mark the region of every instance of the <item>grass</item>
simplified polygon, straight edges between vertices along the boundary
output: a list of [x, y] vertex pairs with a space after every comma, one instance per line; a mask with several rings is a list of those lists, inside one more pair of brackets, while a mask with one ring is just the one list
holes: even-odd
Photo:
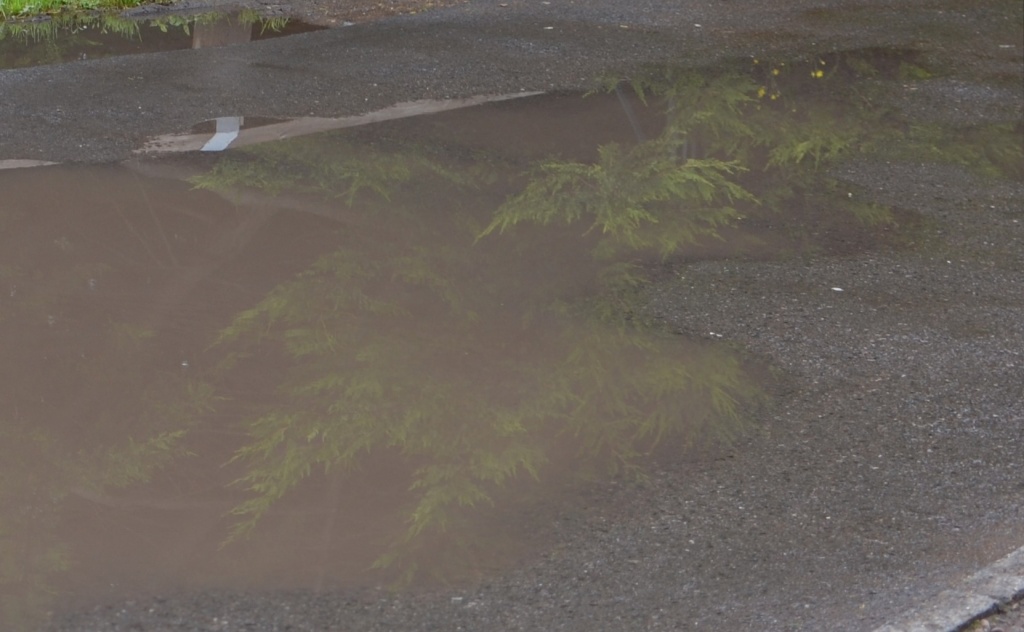
[[143, 4], [147, 0], [0, 0], [0, 20], [33, 17], [37, 16], [88, 11], [121, 10]]

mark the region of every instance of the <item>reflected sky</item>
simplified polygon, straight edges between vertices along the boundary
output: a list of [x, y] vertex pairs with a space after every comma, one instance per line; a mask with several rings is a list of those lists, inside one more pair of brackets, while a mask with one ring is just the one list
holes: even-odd
[[489, 574], [543, 550], [545, 509], [591, 480], [614, 476], [640, 480], [657, 457], [679, 459], [724, 445], [754, 428], [766, 373], [731, 345], [676, 336], [644, 315], [644, 292], [664, 260], [834, 255], [903, 244], [918, 220], [904, 211], [868, 204], [829, 175], [829, 167], [850, 156], [886, 153], [965, 163], [997, 175], [1019, 166], [1019, 149], [995, 126], [970, 129], [908, 128], [871, 102], [868, 79], [926, 72], [901, 54], [867, 51], [787, 63], [749, 59], [704, 72], [659, 68], [624, 81], [618, 76], [590, 95], [539, 95], [405, 117], [252, 143], [217, 153], [188, 151], [111, 166], [56, 166], [0, 171], [0, 402], [0, 600], [5, 626], [30, 628], [53, 604], [123, 597], [137, 591], [211, 586], [332, 588], [338, 586], [458, 581]]

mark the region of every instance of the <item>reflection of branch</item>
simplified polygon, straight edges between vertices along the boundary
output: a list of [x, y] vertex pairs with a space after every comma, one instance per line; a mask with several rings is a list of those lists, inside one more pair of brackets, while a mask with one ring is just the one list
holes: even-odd
[[179, 266], [180, 263], [175, 255], [164, 230], [162, 224], [159, 219], [153, 208], [145, 188], [134, 171], [130, 171], [135, 182], [145, 202], [145, 205], [151, 217], [164, 244], [166, 250], [172, 262], [175, 266]]
[[137, 509], [141, 508], [176, 511], [191, 510], [202, 508], [216, 508], [225, 510], [238, 501], [229, 499], [217, 500], [204, 500], [183, 498], [169, 499], [141, 498], [121, 498], [104, 494], [82, 487], [78, 487], [67, 490], [71, 495], [90, 502], [111, 508], [122, 509]]
[[[206, 189], [232, 204], [278, 211], [292, 211], [306, 213], [349, 225], [366, 223], [365, 215], [347, 211], [342, 203], [329, 204], [295, 196], [277, 196], [254, 189], [224, 188]], [[133, 171], [148, 177], [155, 177], [179, 180], [187, 183], [191, 178], [206, 173], [198, 169], [167, 163], [130, 160], [122, 163]]]
[[[308, 201], [280, 198], [252, 191], [213, 191], [219, 196], [236, 205], [243, 204], [251, 210], [244, 215], [242, 221], [232, 229], [220, 235], [206, 250], [212, 255], [208, 261], [185, 267], [182, 274], [175, 278], [163, 291], [146, 322], [156, 329], [168, 313], [201, 283], [207, 280], [217, 268], [233, 258], [262, 228], [279, 210], [294, 210], [307, 212], [338, 221], [336, 208]], [[184, 181], [201, 172], [197, 169], [175, 164], [129, 160], [122, 164], [136, 175]]]
[[119, 217], [125, 224], [130, 232], [138, 239], [147, 253], [158, 267], [163, 267], [162, 263], [149, 246], [147, 242], [143, 237], [134, 227], [125, 216], [119, 207], [115, 207], [115, 211]]
[[620, 104], [630, 124], [636, 138], [637, 142], [643, 142], [647, 140], [645, 134], [640, 126], [632, 107], [621, 90], [620, 86], [616, 85], [614, 89]]
[[215, 221], [208, 215], [194, 211], [186, 207], [176, 207], [164, 207], [169, 212], [176, 213], [210, 226], [214, 225]]
[[[322, 551], [326, 554], [329, 549], [340, 509], [340, 502], [339, 497], [342, 484], [342, 476], [340, 468], [335, 468], [334, 472], [329, 474], [331, 480], [328, 489], [326, 501], [329, 505], [328, 516], [323, 525], [321, 540]], [[314, 588], [314, 592], [318, 594], [322, 592], [328, 569], [326, 564], [321, 563]]]
[[[246, 214], [241, 221], [210, 240], [206, 255], [194, 263], [177, 266], [168, 272], [166, 282], [148, 298], [149, 306], [139, 316], [139, 326], [157, 334], [161, 333], [193, 292], [216, 273], [218, 269], [236, 257], [274, 214], [274, 209], [259, 209], [254, 212]], [[80, 397], [70, 398], [62, 408], [53, 414], [56, 419], [73, 419], [100, 402], [104, 394], [96, 390], [87, 390]], [[113, 210], [132, 234], [141, 241], [145, 251], [158, 267], [165, 267], [154, 251], [125, 215], [119, 206], [114, 205]], [[102, 357], [92, 358], [98, 365], [119, 361], [117, 348], [112, 347], [104, 350]]]
[[108, 256], [115, 258], [119, 260], [126, 265], [133, 267], [139, 264], [135, 258], [125, 256], [120, 249], [110, 246], [102, 240], [93, 238], [93, 236], [82, 231], [78, 236], [79, 239], [89, 244], [98, 249], [102, 249]]
[[174, 308], [182, 303], [189, 294], [216, 271], [216, 269], [237, 255], [258, 233], [274, 214], [274, 209], [261, 209], [256, 212], [247, 214], [241, 222], [230, 230], [220, 235], [209, 249], [215, 255], [206, 261], [182, 268], [182, 273], [169, 282], [155, 302], [146, 323], [158, 330]]
[[261, 299], [265, 296], [263, 292], [256, 291], [239, 283], [234, 282], [223, 279], [208, 279], [207, 282], [213, 285], [229, 288], [235, 291], [249, 296], [257, 300]]

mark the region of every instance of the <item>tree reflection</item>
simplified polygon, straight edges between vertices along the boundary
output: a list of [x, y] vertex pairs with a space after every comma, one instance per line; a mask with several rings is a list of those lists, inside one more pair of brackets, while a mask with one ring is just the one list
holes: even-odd
[[[259, 371], [262, 362], [281, 371], [279, 401], [267, 401], [247, 424], [250, 440], [234, 457], [246, 470], [239, 482], [254, 495], [234, 511], [240, 518], [234, 536], [248, 532], [285, 495], [317, 470], [349, 470], [383, 452], [400, 454], [410, 465], [409, 486], [415, 493], [405, 531], [376, 562], [415, 570], [416, 551], [445, 531], [464, 508], [490, 504], [511, 480], [544, 477], [546, 465], [571, 436], [576, 470], [641, 473], [642, 457], [660, 443], [731, 439], [743, 430], [742, 409], [758, 397], [737, 355], [722, 349], [685, 347], [639, 318], [635, 289], [644, 283], [640, 263], [652, 254], [668, 258], [746, 215], [801, 204], [848, 211], [867, 223], [892, 221], [887, 208], [838, 195], [828, 168], [845, 156], [879, 151], [894, 131], [887, 109], [866, 107], [853, 97], [853, 80], [864, 68], [885, 65], [869, 53], [780, 66], [747, 62], [712, 72], [663, 70], [632, 81], [634, 91], [666, 112], [662, 132], [655, 139], [602, 144], [594, 162], [565, 156], [537, 162], [523, 181], [501, 162], [461, 162], [454, 156], [399, 142], [387, 151], [329, 135], [244, 150], [242, 159], [226, 159], [196, 183], [208, 188], [247, 185], [275, 194], [285, 191], [326, 194], [345, 201], [345, 222], [358, 221], [360, 234], [235, 318], [218, 339], [226, 372]], [[487, 201], [512, 188], [504, 203], [490, 216]]]
[[[734, 439], [746, 424], [742, 413], [759, 395], [737, 354], [723, 348], [686, 344], [641, 320], [636, 309], [636, 252], [653, 250], [667, 256], [735, 218], [734, 202], [753, 203], [753, 196], [733, 180], [743, 168], [734, 161], [680, 158], [678, 128], [670, 128], [661, 138], [631, 147], [603, 145], [597, 164], [550, 160], [538, 166], [523, 187], [488, 220], [490, 198], [516, 184], [519, 176], [500, 161], [462, 161], [460, 156], [410, 143], [361, 145], [351, 135], [325, 134], [244, 149], [193, 181], [199, 186], [227, 192], [242, 185], [276, 195], [287, 192], [323, 195], [341, 201], [336, 217], [360, 230], [293, 280], [275, 287], [258, 305], [237, 315], [218, 340], [224, 375], [256, 375], [270, 366], [280, 376], [278, 398], [266, 398], [246, 424], [250, 439], [234, 456], [245, 472], [239, 481], [253, 496], [234, 510], [240, 519], [232, 538], [247, 533], [293, 489], [317, 471], [349, 471], [387, 452], [410, 464], [408, 484], [416, 497], [406, 513], [407, 527], [376, 560], [379, 568], [395, 563], [406, 580], [442, 535], [464, 521], [466, 508], [492, 504], [514, 479], [544, 479], [551, 460], [571, 457], [578, 472], [642, 474], [643, 457], [662, 444], [681, 446]], [[516, 239], [494, 235], [527, 219], [549, 225], [588, 221], [587, 231], [517, 229]]]
[[257, 361], [289, 363], [278, 402], [248, 424], [251, 440], [236, 456], [248, 469], [242, 481], [255, 496], [235, 510], [242, 518], [237, 534], [250, 528], [278, 500], [316, 468], [352, 468], [383, 450], [395, 451], [415, 464], [409, 483], [417, 498], [408, 515], [408, 529], [397, 545], [407, 552], [428, 531], [444, 532], [458, 508], [493, 502], [496, 490], [517, 476], [540, 477], [560, 437], [573, 437], [579, 466], [636, 472], [640, 457], [662, 441], [732, 438], [742, 427], [739, 405], [755, 394], [736, 355], [716, 349], [680, 349], [670, 337], [598, 319], [591, 310], [556, 304], [524, 321], [524, 303], [516, 304], [500, 284], [489, 288], [470, 275], [505, 263], [467, 242], [448, 257], [436, 247], [374, 260], [365, 252], [338, 251], [325, 256], [293, 282], [280, 285], [260, 305], [241, 314], [222, 335], [219, 344], [233, 351], [227, 362], [234, 368]]
[[[285, 165], [283, 170], [255, 179], [259, 186], [277, 192], [280, 174], [300, 173], [297, 186], [349, 199], [377, 219], [344, 247], [325, 255], [293, 281], [278, 286], [258, 305], [239, 314], [218, 339], [227, 372], [261, 371], [260, 366], [286, 366], [279, 393], [248, 425], [251, 440], [234, 457], [247, 469], [241, 481], [254, 495], [234, 511], [242, 518], [234, 535], [245, 533], [281, 498], [317, 469], [348, 470], [385, 452], [397, 453], [411, 465], [409, 485], [417, 497], [407, 513], [408, 528], [377, 561], [383, 567], [398, 559], [407, 579], [417, 562], [416, 552], [461, 519], [462, 508], [491, 503], [511, 479], [542, 477], [553, 450], [563, 449], [569, 436], [578, 467], [638, 473], [639, 458], [665, 440], [692, 441], [736, 436], [742, 427], [740, 405], [756, 395], [736, 354], [714, 349], [680, 347], [672, 337], [632, 325], [612, 294], [583, 303], [566, 300], [566, 294], [595, 281], [599, 269], [586, 254], [590, 241], [543, 232], [487, 245], [474, 243], [486, 214], [474, 187], [488, 178], [400, 152], [359, 162], [361, 152], [344, 143], [332, 162], [323, 136], [312, 149], [301, 142], [276, 146], [269, 163], [264, 150], [202, 178], [202, 186], [217, 186], [245, 169]], [[351, 189], [356, 182], [374, 182], [363, 191], [379, 194], [375, 201]], [[430, 189], [444, 212], [423, 201], [424, 189]], [[315, 155], [314, 172], [291, 169]], [[345, 174], [337, 179], [323, 178], [322, 173]]]
[[645, 142], [627, 150], [616, 144], [601, 146], [598, 164], [549, 160], [540, 164], [524, 190], [502, 205], [481, 236], [503, 231], [521, 222], [528, 221], [542, 224], [583, 222], [587, 231], [594, 231], [605, 237], [599, 251], [606, 255], [622, 248], [631, 251], [655, 250], [665, 257], [703, 237], [716, 236], [719, 228], [732, 222], [740, 214], [732, 204], [738, 201], [752, 202], [754, 197], [731, 179], [744, 168], [735, 161], [726, 162], [715, 159], [680, 160], [677, 154], [681, 144], [673, 139], [674, 134], [667, 134], [658, 140]]
[[[953, 161], [1001, 175], [1019, 170], [1020, 143], [1004, 125], [952, 130], [926, 124], [908, 125], [879, 104], [859, 76], [906, 72], [906, 60], [867, 51], [785, 64], [753, 59], [705, 71], [657, 69], [630, 82], [647, 105], [642, 124], [661, 126], [649, 139], [604, 138], [596, 152], [548, 157], [528, 167], [503, 153], [402, 136], [404, 129], [321, 134], [232, 151], [192, 182], [239, 203], [218, 213], [208, 192], [191, 214], [149, 207], [159, 195], [123, 200], [108, 192], [102, 212], [23, 216], [0, 207], [0, 338], [5, 350], [0, 394], [0, 592], [5, 626], [30, 628], [52, 598], [54, 579], [74, 563], [74, 553], [53, 527], [66, 497], [95, 497], [150, 480], [162, 468], [206, 446], [187, 439], [198, 428], [223, 428], [232, 414], [245, 432], [229, 449], [247, 499], [235, 507], [235, 538], [258, 531], [269, 515], [316, 478], [348, 476], [376, 461], [395, 463], [412, 498], [402, 509], [405, 521], [374, 554], [393, 579], [444, 569], [444, 558], [494, 544], [485, 537], [472, 543], [474, 515], [527, 489], [571, 487], [574, 476], [642, 475], [648, 454], [733, 439], [745, 430], [761, 393], [735, 349], [673, 337], [643, 316], [643, 293], [650, 262], [687, 253], [688, 245], [713, 239], [742, 217], [806, 207], [815, 212], [842, 210], [870, 223], [892, 221], [891, 210], [852, 198], [829, 173], [840, 160], [859, 155]], [[289, 254], [291, 269], [247, 273], [267, 255], [251, 243], [255, 236], [289, 230], [318, 235], [318, 249]], [[219, 364], [207, 373], [167, 361], [168, 349], [207, 349]], [[206, 283], [243, 289], [223, 305], [196, 291]], [[287, 222], [270, 222], [283, 209], [293, 213]], [[135, 185], [127, 181], [109, 191], [124, 193]], [[186, 326], [166, 314], [185, 314]]]

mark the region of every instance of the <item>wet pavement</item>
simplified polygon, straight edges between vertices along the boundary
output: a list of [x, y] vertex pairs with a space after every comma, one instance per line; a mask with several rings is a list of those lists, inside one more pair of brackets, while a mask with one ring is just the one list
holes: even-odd
[[[958, 13], [939, 3], [920, 3], [883, 25], [865, 7], [788, 4], [771, 14], [651, 3], [631, 8], [470, 3], [459, 8], [252, 43], [190, 29], [193, 48], [0, 71], [0, 376], [0, 557], [0, 620], [5, 628], [69, 630], [590, 629], [870, 630], [893, 622], [1024, 543], [1024, 179], [1019, 10], [996, 3]], [[953, 65], [947, 44], [962, 45]]]

